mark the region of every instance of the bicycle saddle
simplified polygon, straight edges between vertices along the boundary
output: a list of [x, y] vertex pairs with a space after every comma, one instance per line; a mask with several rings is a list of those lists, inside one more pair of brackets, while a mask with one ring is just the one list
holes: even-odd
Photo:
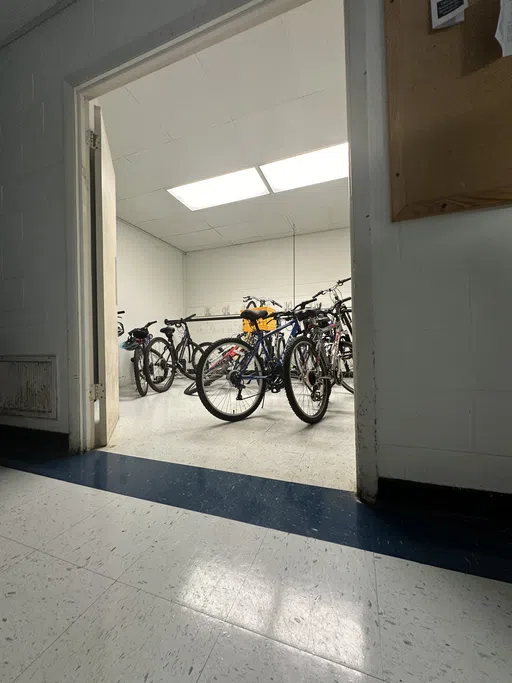
[[254, 323], [255, 322], [260, 319], [264, 319], [269, 315], [267, 311], [258, 310], [250, 309], [246, 309], [240, 312], [241, 317]]
[[174, 333], [175, 329], [175, 328], [170, 326], [166, 326], [166, 327], [161, 328], [160, 332], [165, 334], [168, 336], [170, 336]]

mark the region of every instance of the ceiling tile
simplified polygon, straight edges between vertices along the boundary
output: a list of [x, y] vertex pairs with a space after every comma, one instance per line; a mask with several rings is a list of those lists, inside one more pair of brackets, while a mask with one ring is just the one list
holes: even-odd
[[322, 90], [334, 85], [345, 91], [345, 58], [344, 13], [343, 1], [337, 0], [315, 0], [306, 3], [282, 15], [294, 70], [297, 74], [301, 90], [304, 94]]
[[176, 236], [169, 238], [169, 243], [183, 251], [192, 251], [211, 248], [227, 246], [231, 245], [231, 242], [223, 237], [213, 229]]
[[107, 129], [108, 138], [113, 158], [115, 159], [163, 144], [170, 139], [158, 122], [157, 118], [153, 115], [150, 109], [144, 109], [133, 97], [126, 88], [120, 88], [104, 96], [99, 99]]
[[247, 113], [266, 109], [295, 98], [301, 95], [298, 75], [291, 57], [290, 48], [282, 18], [279, 16], [256, 27], [206, 49], [198, 54], [198, 58], [204, 70], [218, 94], [227, 105], [231, 117], [235, 119]]
[[226, 103], [203, 70], [197, 56], [193, 55], [128, 85], [128, 89], [143, 106], [159, 117], [166, 131], [174, 138], [180, 138], [204, 128], [209, 128], [230, 121]]
[[117, 202], [117, 212], [120, 217], [136, 225], [146, 221], [162, 217], [179, 215], [181, 211], [179, 204], [169, 193], [163, 190], [153, 192]]
[[192, 216], [184, 220], [180, 218], [170, 217], [156, 219], [139, 223], [139, 227], [145, 231], [167, 241], [170, 238], [176, 235], [181, 235], [201, 231], [209, 230], [210, 226], [206, 223], [196, 218]]
[[253, 238], [265, 239], [292, 234], [292, 228], [285, 215], [276, 213], [274, 220], [268, 221], [263, 223], [257, 221], [228, 225], [217, 228], [218, 232], [227, 239], [234, 243], [238, 243], [242, 240]]
[[207, 222], [213, 228], [240, 223], [253, 222], [259, 221], [263, 226], [267, 222], [275, 220], [276, 213], [284, 214], [281, 208], [282, 203], [277, 195], [268, 195], [208, 209], [201, 211], [201, 218]]
[[244, 165], [244, 158], [240, 151], [234, 123], [228, 123], [199, 133], [190, 139], [186, 138], [173, 141], [159, 147], [129, 157], [128, 159], [133, 166], [133, 171], [146, 185], [150, 184], [155, 188], [170, 188], [243, 169]]
[[345, 95], [340, 89], [330, 88], [286, 103], [265, 111], [256, 112], [236, 120], [236, 127], [240, 145], [247, 157], [247, 163], [260, 165], [347, 141], [347, 120]]

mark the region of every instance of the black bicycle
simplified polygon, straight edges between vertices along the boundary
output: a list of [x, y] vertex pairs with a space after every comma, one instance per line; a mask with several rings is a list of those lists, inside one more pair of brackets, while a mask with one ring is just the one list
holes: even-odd
[[152, 340], [152, 336], [149, 332], [149, 327], [155, 324], [158, 321], [153, 321], [140, 328], [135, 328], [128, 333], [128, 339], [120, 345], [127, 351], [134, 351], [132, 359], [136, 386], [139, 393], [142, 397], [146, 396], [148, 389], [148, 379], [145, 371], [144, 362], [145, 350]]
[[[145, 373], [150, 387], [158, 393], [163, 393], [171, 387], [177, 371], [181, 372], [184, 376], [191, 380], [195, 379], [197, 365], [205, 349], [210, 346], [210, 342], [197, 343], [193, 341], [187, 323], [194, 318], [195, 314], [175, 320], [165, 319], [165, 326], [160, 330], [165, 337], [154, 337], [145, 349], [144, 360]], [[183, 333], [179, 342], [175, 344], [175, 335], [178, 331]]]

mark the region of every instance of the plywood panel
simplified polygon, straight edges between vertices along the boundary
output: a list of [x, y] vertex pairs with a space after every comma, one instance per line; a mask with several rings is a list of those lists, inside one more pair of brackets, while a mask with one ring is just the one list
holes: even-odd
[[502, 58], [499, 46], [494, 37], [499, 13], [499, 0], [471, 0], [464, 24], [437, 31], [431, 29], [430, 4], [427, 0], [385, 0], [389, 107], [390, 162], [392, 215], [394, 221], [463, 210], [509, 204], [512, 200], [512, 58]]

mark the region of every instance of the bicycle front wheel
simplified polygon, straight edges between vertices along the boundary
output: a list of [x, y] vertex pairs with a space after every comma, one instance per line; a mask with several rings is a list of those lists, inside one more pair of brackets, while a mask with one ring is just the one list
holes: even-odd
[[192, 361], [193, 367], [195, 372], [197, 372], [197, 368], [201, 357], [204, 352], [208, 349], [212, 342], [204, 342], [199, 344], [198, 344], [194, 351]]
[[295, 414], [303, 421], [312, 424], [319, 422], [324, 416], [328, 406], [331, 388], [331, 382], [327, 375], [327, 369], [324, 361], [316, 352], [315, 345], [308, 337], [300, 336], [287, 348], [284, 360], [284, 382], [286, 394], [290, 405]]
[[233, 422], [245, 419], [253, 413], [261, 403], [264, 396], [266, 385], [262, 360], [257, 355], [248, 343], [237, 338], [226, 338], [213, 343], [202, 355], [198, 364], [196, 380], [198, 394], [204, 406], [211, 414], [220, 419]]
[[154, 337], [145, 349], [144, 360], [144, 369], [148, 384], [156, 393], [163, 393], [170, 389], [175, 377], [176, 371], [176, 365], [174, 349], [171, 343], [162, 337]]
[[144, 369], [144, 352], [141, 347], [137, 347], [134, 351], [133, 361], [133, 365], [135, 381], [138, 392], [143, 397], [147, 395], [148, 391], [148, 384]]

